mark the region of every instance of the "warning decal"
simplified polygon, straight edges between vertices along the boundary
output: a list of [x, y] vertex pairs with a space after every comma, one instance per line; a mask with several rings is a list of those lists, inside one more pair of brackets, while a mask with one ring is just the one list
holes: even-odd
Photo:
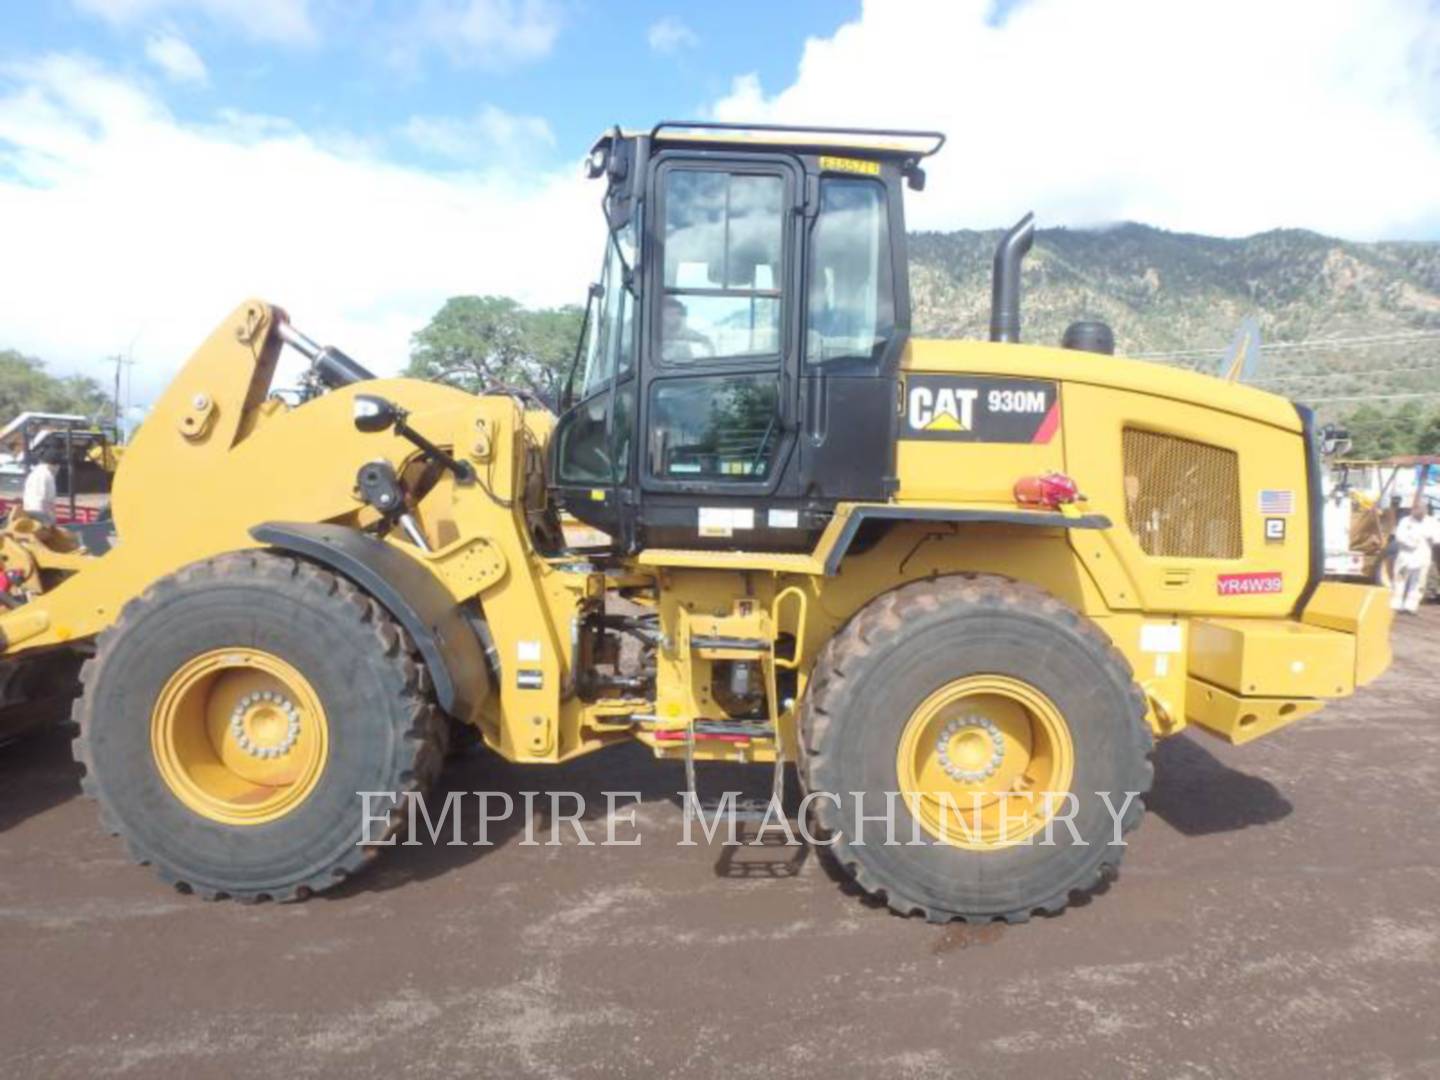
[[995, 443], [1049, 443], [1061, 424], [1057, 383], [1044, 380], [943, 375], [914, 375], [907, 379], [904, 420], [900, 437], [909, 440], [941, 440]]

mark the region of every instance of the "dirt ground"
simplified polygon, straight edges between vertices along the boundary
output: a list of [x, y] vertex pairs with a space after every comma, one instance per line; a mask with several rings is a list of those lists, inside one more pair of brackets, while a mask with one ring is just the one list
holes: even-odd
[[1366, 692], [1248, 748], [1234, 749], [1198, 733], [1162, 744], [1152, 808], [1109, 892], [1056, 917], [1016, 927], [939, 928], [871, 906], [832, 879], [824, 862], [802, 851], [678, 847], [680, 771], [624, 749], [557, 771], [511, 767], [483, 755], [456, 760], [441, 785], [457, 790], [642, 790], [641, 847], [522, 846], [513, 834], [492, 848], [400, 847], [344, 890], [293, 906], [209, 904], [170, 892], [97, 829], [93, 806], [80, 797], [65, 738], [46, 732], [0, 750], [0, 1070], [10, 1076], [468, 1075], [809, 1077], [830, 1072], [897, 1077], [1061, 1076], [1068, 1077], [1440, 1076], [1440, 829], [1435, 828], [1440, 767], [1440, 608], [1398, 626], [1394, 669]]

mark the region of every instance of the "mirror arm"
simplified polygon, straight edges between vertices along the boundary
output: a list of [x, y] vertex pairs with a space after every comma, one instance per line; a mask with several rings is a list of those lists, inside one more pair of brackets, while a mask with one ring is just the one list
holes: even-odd
[[362, 395], [355, 397], [355, 423], [358, 430], [371, 433], [389, 430], [413, 444], [429, 459], [438, 462], [463, 482], [470, 482], [476, 479], [475, 471], [469, 463], [459, 460], [437, 446], [407, 423], [409, 413], [389, 400], [372, 395]]
[[394, 429], [395, 433], [410, 442], [418, 448], [428, 457], [438, 462], [455, 475], [456, 479], [463, 483], [473, 482], [475, 478], [475, 471], [469, 463], [457, 459], [433, 443], [407, 424], [405, 415], [402, 411], [398, 416]]

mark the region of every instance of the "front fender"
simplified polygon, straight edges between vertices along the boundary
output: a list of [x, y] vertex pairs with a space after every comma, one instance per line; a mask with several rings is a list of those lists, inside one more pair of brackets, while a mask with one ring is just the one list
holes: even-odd
[[325, 566], [355, 583], [386, 609], [409, 633], [429, 670], [439, 706], [455, 718], [469, 723], [490, 692], [491, 678], [484, 647], [469, 616], [440, 581], [426, 567], [393, 546], [351, 527], [332, 524], [269, 522], [253, 527], [249, 532], [256, 541], [292, 553]]

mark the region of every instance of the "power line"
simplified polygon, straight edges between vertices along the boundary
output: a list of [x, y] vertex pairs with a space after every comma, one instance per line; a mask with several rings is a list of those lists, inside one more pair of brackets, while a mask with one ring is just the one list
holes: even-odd
[[1296, 400], [1311, 403], [1322, 403], [1346, 401], [1364, 401], [1433, 398], [1440, 397], [1440, 390], [1424, 392], [1359, 395], [1347, 395], [1320, 397], [1303, 397]]
[[1391, 375], [1401, 375], [1417, 373], [1440, 372], [1440, 365], [1431, 364], [1405, 368], [1379, 369], [1359, 369], [1331, 372], [1306, 372], [1276, 375], [1248, 380], [1249, 384], [1271, 383], [1316, 378], [1368, 377]]
[[[1395, 344], [1416, 343], [1440, 338], [1440, 330], [1398, 334], [1360, 336], [1345, 338], [1320, 338], [1262, 343], [1262, 352], [1285, 351]], [[1171, 357], [1182, 358], [1197, 358], [1225, 355], [1231, 346], [1201, 348], [1133, 353], [1127, 354], [1133, 358], [1154, 359]]]
[[[1405, 334], [1374, 335], [1345, 338], [1319, 338], [1262, 343], [1262, 351], [1283, 351], [1396, 344], [1423, 342], [1440, 337], [1440, 331], [1425, 331]], [[1137, 358], [1200, 357], [1223, 355], [1229, 351], [1230, 346], [1136, 353], [1128, 354]]]
[[1361, 337], [1346, 339], [1309, 339], [1291, 342], [1278, 342], [1268, 345], [1262, 344], [1262, 348], [1274, 350], [1288, 350], [1319, 349], [1341, 345], [1349, 347], [1390, 344], [1402, 344], [1440, 338], [1440, 331], [1427, 331], [1408, 334], [1400, 334], [1387, 336]]

